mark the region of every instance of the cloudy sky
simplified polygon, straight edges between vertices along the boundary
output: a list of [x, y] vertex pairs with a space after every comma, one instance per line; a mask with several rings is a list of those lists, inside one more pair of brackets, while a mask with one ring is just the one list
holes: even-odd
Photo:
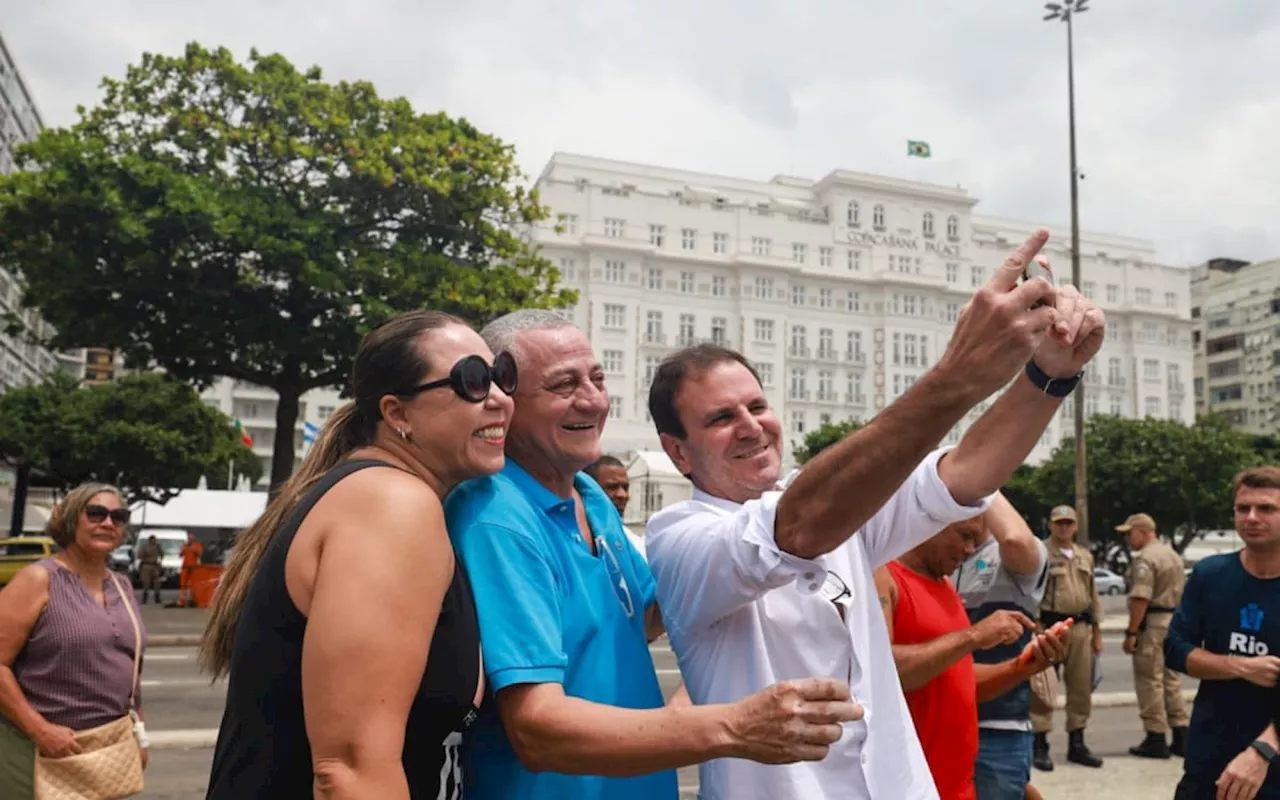
[[[552, 152], [560, 150], [761, 179], [784, 173], [817, 178], [836, 167], [964, 186], [982, 201], [978, 211], [1057, 225], [1068, 222], [1065, 28], [1044, 22], [1037, 0], [694, 0], [216, 0], [0, 0], [0, 30], [35, 95], [46, 125], [74, 123], [76, 105], [95, 103], [102, 75], [118, 76], [145, 51], [178, 53], [189, 39], [247, 54], [250, 47], [283, 53], [298, 65], [319, 64], [329, 78], [370, 79], [384, 95], [405, 95], [420, 109], [460, 115], [516, 145], [524, 171], [535, 177]], [[1094, 0], [1075, 28], [1083, 228], [1153, 239], [1164, 262], [1183, 264], [1219, 255], [1258, 259], [1280, 256], [1280, 148], [1273, 146], [1280, 115], [1280, 3]], [[926, 139], [934, 149], [931, 161], [905, 158], [907, 138]]]

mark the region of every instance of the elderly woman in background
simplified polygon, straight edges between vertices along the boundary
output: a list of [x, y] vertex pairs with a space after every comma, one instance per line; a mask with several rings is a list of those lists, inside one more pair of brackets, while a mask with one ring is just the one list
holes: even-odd
[[37, 754], [49, 760], [80, 754], [87, 746], [77, 739], [77, 733], [111, 724], [122, 725], [133, 707], [139, 719], [132, 726], [138, 741], [140, 764], [145, 766], [147, 756], [139, 696], [141, 653], [146, 644], [137, 604], [127, 581], [108, 569], [109, 554], [119, 546], [130, 515], [119, 490], [106, 484], [84, 484], [71, 491], [53, 512], [49, 522], [49, 533], [62, 550], [23, 569], [0, 593], [0, 796], [8, 800], [28, 800], [35, 796]]

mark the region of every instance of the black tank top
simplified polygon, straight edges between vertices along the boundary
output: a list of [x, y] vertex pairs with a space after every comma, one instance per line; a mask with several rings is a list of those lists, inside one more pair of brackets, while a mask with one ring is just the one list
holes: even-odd
[[[378, 460], [353, 460], [334, 467], [307, 493], [274, 536], [250, 584], [236, 629], [225, 708], [214, 756], [206, 800], [310, 800], [313, 796], [312, 756], [305, 729], [301, 679], [302, 649], [306, 619], [293, 603], [285, 584], [285, 559], [299, 526], [323, 494], [345, 477], [366, 467], [396, 467]], [[428, 655], [428, 666], [408, 716], [402, 758], [412, 800], [457, 800], [463, 796], [460, 753], [461, 732], [475, 719], [474, 697], [479, 675], [479, 632], [470, 586], [460, 560], [445, 596]], [[370, 531], [370, 547], [378, 547], [376, 531]]]

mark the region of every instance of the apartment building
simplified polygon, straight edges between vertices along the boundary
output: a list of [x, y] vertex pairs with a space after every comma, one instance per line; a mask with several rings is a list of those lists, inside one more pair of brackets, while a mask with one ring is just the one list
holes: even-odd
[[1256, 263], [1220, 258], [1195, 268], [1192, 285], [1194, 333], [1194, 393], [1197, 413], [1221, 413], [1237, 428], [1255, 434], [1280, 435], [1280, 346], [1275, 343], [1280, 340], [1280, 259]]
[[[221, 378], [200, 395], [206, 404], [223, 412], [239, 423], [252, 439], [252, 448], [263, 464], [263, 475], [257, 487], [268, 487], [274, 448], [278, 397], [275, 390], [228, 378]], [[334, 410], [345, 402], [339, 395], [338, 389], [315, 389], [302, 397], [294, 433], [295, 468], [299, 465], [309, 445], [305, 432], [308, 424], [320, 429]]]
[[[15, 337], [0, 332], [0, 390], [28, 385], [38, 381], [41, 376], [61, 368], [79, 378], [84, 375], [84, 351], [58, 353], [33, 344], [27, 332], [40, 339], [52, 334], [52, 330], [35, 311], [20, 309], [21, 295], [17, 277], [0, 266], [0, 313], [18, 313], [28, 331]], [[35, 103], [4, 40], [0, 36], [0, 174], [10, 174], [15, 167], [14, 148], [22, 142], [33, 140], [43, 128]]]

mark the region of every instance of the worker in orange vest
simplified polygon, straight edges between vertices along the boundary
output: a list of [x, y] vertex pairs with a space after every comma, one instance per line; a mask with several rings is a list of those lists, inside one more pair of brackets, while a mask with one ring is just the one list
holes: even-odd
[[203, 546], [197, 539], [194, 533], [188, 533], [188, 540], [181, 550], [182, 565], [179, 577], [179, 607], [185, 607], [190, 596], [192, 608], [196, 606], [192, 585], [192, 581], [195, 569], [201, 562], [203, 554]]

